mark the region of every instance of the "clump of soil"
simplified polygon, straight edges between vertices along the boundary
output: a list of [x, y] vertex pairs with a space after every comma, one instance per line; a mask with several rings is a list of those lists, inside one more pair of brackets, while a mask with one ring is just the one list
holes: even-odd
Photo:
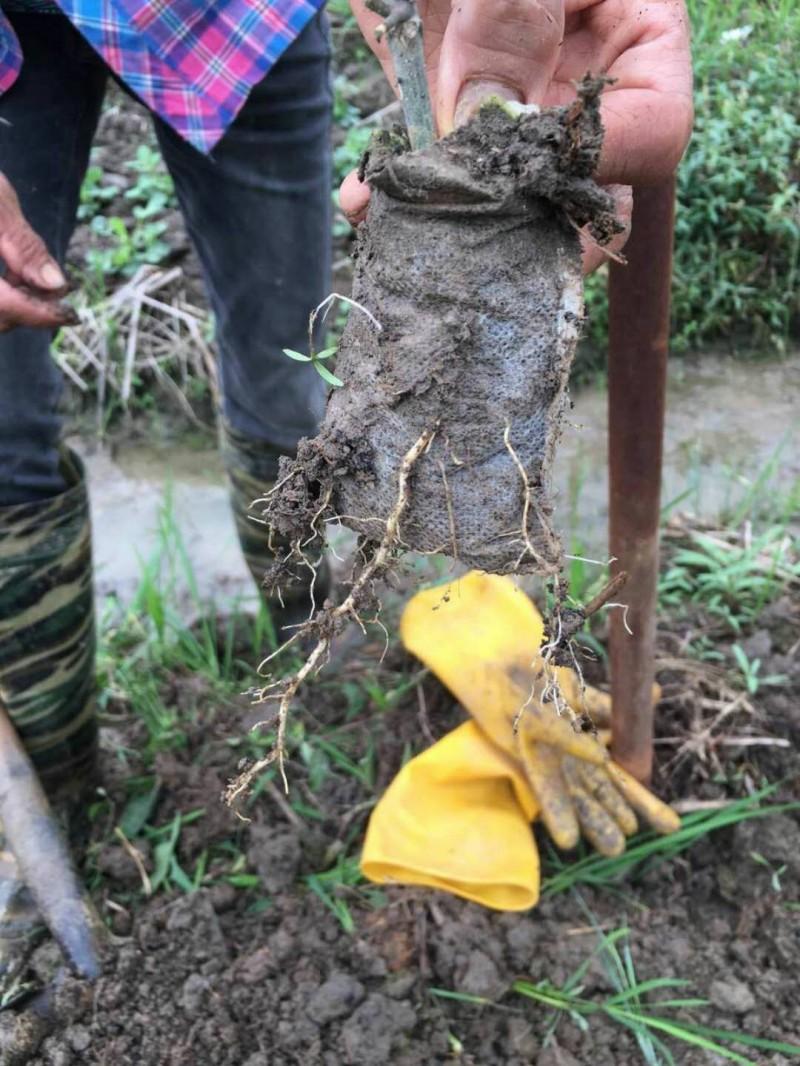
[[319, 437], [301, 442], [296, 460], [285, 464], [266, 513], [275, 530], [301, 544], [333, 514], [372, 541], [380, 541], [396, 503], [404, 459], [425, 433], [433, 437], [414, 464], [410, 497], [402, 515], [397, 547], [452, 555], [469, 566], [493, 572], [555, 572], [560, 566], [561, 547], [550, 523], [549, 468], [568, 403], [567, 382], [583, 313], [578, 230], [585, 225], [601, 243], [618, 231], [610, 196], [591, 180], [603, 140], [598, 104], [603, 79], [585, 80], [572, 106], [516, 115], [499, 105], [485, 106], [471, 122], [422, 151], [408, 152], [397, 134], [379, 136], [362, 165], [371, 189], [370, 208], [356, 245], [353, 297], [367, 312], [352, 308], [337, 357], [337, 372], [346, 385], [332, 393]]
[[[187, 743], [157, 760], [161, 796], [151, 824], [168, 825], [177, 811], [206, 811], [181, 832], [179, 860], [191, 872], [202, 853], [228, 841], [240, 850], [259, 887], [243, 891], [221, 879], [211, 858], [208, 882], [193, 894], [140, 895], [140, 875], [102, 818], [96, 821], [93, 868], [105, 871], [95, 896], [117, 935], [95, 988], [65, 977], [55, 995], [55, 1019], [44, 1023], [29, 1011], [0, 1013], [0, 1056], [6, 1066], [293, 1066], [432, 1066], [457, 1061], [473, 1066], [589, 1066], [643, 1062], [632, 1034], [596, 1016], [585, 1033], [564, 1016], [552, 1032], [553, 1013], [508, 991], [514, 978], [562, 984], [592, 953], [598, 940], [582, 906], [586, 905], [606, 932], [626, 924], [637, 978], [676, 977], [692, 982], [685, 995], [709, 997], [710, 1007], [692, 1013], [705, 1024], [781, 1041], [800, 1042], [800, 1010], [793, 985], [800, 960], [797, 907], [800, 896], [800, 822], [793, 812], [747, 822], [706, 838], [671, 863], [642, 868], [611, 892], [585, 886], [579, 893], [548, 896], [530, 913], [502, 915], [428, 890], [395, 888], [387, 892], [344, 884], [329, 891], [353, 920], [350, 933], [303, 879], [335, 864], [337, 854], [357, 854], [369, 808], [408, 755], [457, 725], [461, 713], [444, 690], [394, 648], [377, 674], [375, 648], [350, 662], [335, 684], [318, 681], [305, 694], [305, 738], [290, 748], [291, 811], [276, 788], [251, 803], [252, 825], [244, 827], [217, 799], [232, 758], [228, 737], [245, 730], [254, 710], [241, 705], [222, 712], [197, 678], [164, 679], [172, 703], [186, 708]], [[796, 642], [800, 602], [795, 594], [768, 608], [756, 629], [739, 637], [770, 671], [787, 677], [785, 685], [758, 691], [752, 712], [732, 714], [702, 758], [692, 751], [676, 762], [674, 738], [695, 739], [693, 718], [710, 700], [709, 680], [679, 665], [676, 649], [698, 622], [666, 623], [659, 637], [666, 699], [659, 710], [656, 790], [666, 798], [716, 800], [735, 797], [769, 779], [785, 781], [773, 800], [800, 799], [800, 759], [791, 746], [725, 746], [724, 737], [740, 732], [800, 742], [800, 670]], [[105, 788], [119, 816], [131, 780], [143, 773], [141, 722], [117, 722], [105, 760]], [[354, 775], [300, 753], [317, 735], [334, 742], [362, 772]], [[614, 991], [598, 957], [581, 980], [586, 998], [599, 999]], [[702, 1051], [670, 1044], [681, 1066], [707, 1066], [715, 1060]], [[440, 998], [436, 988], [500, 1001], [500, 1007], [473, 1005]], [[46, 944], [33, 961], [39, 973], [51, 972], [58, 953]], [[778, 1053], [740, 1050], [753, 1061], [771, 1066], [788, 1062]], [[364, 706], [358, 692], [406, 693]], [[602, 664], [595, 663], [592, 681], [604, 682]], [[539, 837], [547, 877], [547, 843]], [[726, 655], [732, 637], [717, 643]], [[127, 765], [111, 752], [127, 751]]]

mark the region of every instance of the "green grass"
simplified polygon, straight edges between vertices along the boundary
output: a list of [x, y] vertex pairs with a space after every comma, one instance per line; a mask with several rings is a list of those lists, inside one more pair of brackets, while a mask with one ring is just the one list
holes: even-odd
[[582, 858], [565, 862], [557, 851], [551, 848], [549, 856], [544, 866], [541, 893], [544, 898], [585, 885], [600, 889], [613, 889], [624, 880], [632, 882], [681, 854], [698, 841], [714, 832], [751, 819], [768, 817], [774, 814], [800, 810], [800, 802], [762, 805], [777, 789], [778, 785], [768, 785], [752, 795], [733, 802], [718, 810], [698, 811], [683, 816], [681, 828], [673, 834], [662, 836], [649, 832], [640, 833], [629, 839], [624, 854], [612, 858], [603, 856], [596, 852], [585, 852]]
[[[590, 1031], [592, 1018], [602, 1016], [629, 1031], [637, 1042], [642, 1061], [649, 1066], [674, 1066], [681, 1061], [667, 1043], [701, 1049], [741, 1066], [759, 1066], [760, 1059], [753, 1059], [738, 1049], [778, 1052], [791, 1057], [800, 1057], [800, 1046], [706, 1026], [686, 1015], [709, 1006], [708, 999], [684, 994], [691, 982], [667, 976], [641, 980], [637, 975], [629, 940], [629, 929], [624, 926], [605, 933], [580, 895], [575, 893], [576, 901], [595, 930], [597, 941], [595, 949], [560, 987], [545, 979], [537, 982], [517, 978], [500, 1004], [486, 998], [453, 990], [432, 987], [428, 990], [435, 999], [456, 1001], [471, 1006], [515, 1009], [513, 997], [521, 997], [546, 1010], [544, 1044], [548, 1043], [562, 1023], [568, 1020], [583, 1032]], [[584, 994], [584, 982], [594, 958], [598, 958], [614, 991], [610, 995], [590, 998]]]
[[[116, 755], [122, 764], [139, 768], [126, 782], [127, 800], [116, 808], [103, 796], [90, 810], [92, 820], [106, 827], [105, 841], [127, 844], [144, 840], [152, 853], [152, 871], [139, 890], [146, 893], [188, 891], [223, 880], [239, 889], [256, 893], [260, 880], [248, 870], [234, 830], [228, 843], [206, 850], [185, 870], [178, 858], [183, 828], [204, 815], [202, 810], [171, 813], [165, 822], [158, 809], [163, 796], [153, 769], [157, 755], [186, 747], [199, 722], [206, 723], [255, 684], [257, 664], [275, 643], [274, 627], [259, 596], [255, 615], [246, 614], [230, 603], [227, 612], [203, 601], [174, 514], [169, 490], [159, 515], [158, 543], [151, 557], [143, 562], [140, 583], [131, 604], [122, 612], [114, 601], [108, 603], [102, 619], [98, 665], [101, 711], [106, 726], [137, 718], [145, 727], [146, 741], [133, 751], [119, 744]], [[287, 750], [305, 772], [309, 795], [294, 787], [287, 801], [296, 817], [305, 824], [326, 820], [312, 798], [334, 779], [355, 784], [355, 804], [367, 812], [376, 799], [376, 740], [384, 715], [420, 682], [425, 670], [408, 675], [365, 666], [363, 672], [342, 682], [318, 681], [319, 697], [342, 708], [335, 725], [327, 725], [296, 715], [289, 723]], [[331, 909], [345, 929], [354, 930], [351, 905], [380, 906], [382, 892], [366, 885], [351, 850], [357, 846], [362, 822], [355, 817], [319, 873], [309, 875], [305, 883]], [[275, 745], [274, 730], [267, 728], [228, 737], [233, 766], [237, 756], [258, 757]], [[244, 810], [263, 803], [263, 794], [275, 780], [275, 769], [270, 767], [255, 784]], [[197, 696], [196, 707], [184, 699], [179, 707], [174, 694], [188, 683]], [[97, 888], [102, 878], [89, 857], [90, 885]], [[372, 723], [358, 730], [349, 727], [369, 717]], [[269, 904], [263, 897], [254, 901], [260, 908]], [[287, 660], [281, 668], [290, 669], [297, 663]], [[187, 612], [196, 620], [187, 625]], [[179, 603], [179, 587], [186, 602]]]
[[688, 532], [688, 544], [678, 547], [669, 557], [668, 565], [659, 582], [659, 601], [663, 608], [678, 608], [687, 603], [700, 604], [708, 614], [718, 618], [735, 633], [740, 633], [745, 626], [755, 621], [767, 603], [772, 602], [789, 583], [800, 580], [800, 560], [794, 538], [782, 526], [770, 526], [757, 536], [735, 540], [696, 531]]
[[[597, 933], [598, 943], [596, 953], [615, 992], [607, 997], [598, 999], [583, 997], [581, 984], [592, 960], [591, 955], [560, 988], [545, 981], [535, 983], [519, 979], [512, 984], [511, 991], [551, 1010], [548, 1031], [554, 1032], [562, 1017], [569, 1017], [580, 1029], [588, 1029], [591, 1016], [602, 1015], [631, 1032], [637, 1042], [643, 1062], [651, 1066], [674, 1066], [678, 1061], [662, 1038], [669, 1038], [677, 1044], [699, 1048], [744, 1066], [758, 1066], [758, 1062], [735, 1050], [737, 1046], [749, 1049], [779, 1052], [795, 1057], [800, 1056], [800, 1046], [755, 1037], [744, 1033], [712, 1028], [676, 1015], [709, 1006], [707, 999], [679, 994], [691, 984], [686, 980], [667, 977], [639, 980], [628, 940], [629, 932], [624, 926], [608, 933], [602, 931], [593, 915], [584, 907]], [[652, 993], [668, 993], [667, 998], [651, 999]]]
[[361, 873], [358, 856], [346, 856], [340, 855], [334, 865], [326, 871], [306, 876], [305, 882], [308, 887], [325, 905], [334, 915], [346, 933], [355, 934], [357, 926], [349, 904], [357, 901], [361, 906], [378, 907], [385, 905], [385, 895], [383, 891], [367, 882]]
[[[719, 517], [717, 532], [688, 529], [679, 542], [665, 540], [663, 570], [659, 580], [659, 605], [662, 610], [675, 614], [691, 606], [700, 608], [734, 635], [756, 623], [765, 606], [779, 598], [789, 587], [800, 583], [800, 535], [796, 520], [800, 510], [800, 478], [786, 478], [785, 454], [790, 440], [786, 436], [758, 469], [746, 476], [741, 471], [729, 470], [726, 477], [726, 498]], [[662, 523], [672, 517], [693, 491], [691, 487], [662, 507]], [[739, 658], [743, 676], [753, 678], [753, 670]]]
[[[158, 544], [152, 556], [143, 563], [141, 579], [132, 603], [121, 613], [115, 601], [108, 602], [102, 619], [98, 663], [101, 709], [119, 699], [144, 721], [148, 734], [148, 755], [183, 744], [186, 739], [178, 711], [163, 700], [164, 682], [173, 674], [203, 679], [211, 696], [223, 699], [234, 696], [253, 683], [255, 665], [275, 640], [273, 625], [259, 597], [255, 614], [242, 613], [234, 603], [226, 613], [201, 600], [197, 582], [173, 513], [169, 490], [159, 514]], [[179, 581], [189, 594], [183, 611], [176, 602]], [[195, 616], [195, 622], [188, 626], [184, 612]], [[243, 633], [246, 654], [242, 654]]]
[[[237, 844], [237, 827], [228, 841], [203, 850], [194, 860], [190, 870], [183, 867], [178, 856], [183, 828], [206, 815], [205, 809], [173, 812], [164, 823], [159, 817], [159, 803], [163, 796], [153, 768], [158, 754], [186, 747], [191, 724], [232, 704], [253, 683], [256, 664], [275, 638], [268, 612], [259, 599], [256, 614], [247, 614], [231, 603], [227, 613], [203, 601], [175, 519], [168, 490], [159, 517], [158, 544], [151, 557], [143, 563], [139, 586], [131, 604], [121, 612], [115, 600], [108, 603], [101, 619], [98, 664], [101, 721], [108, 727], [136, 718], [145, 726], [146, 740], [131, 751], [119, 743], [116, 756], [123, 765], [139, 768], [124, 783], [128, 798], [117, 806], [104, 794], [88, 810], [92, 822], [105, 828], [105, 838], [97, 839], [88, 857], [88, 884], [96, 890], [102, 879], [94, 859], [106, 842], [122, 844], [127, 849], [138, 840], [148, 845], [153, 859], [149, 876], [142, 879], [138, 893], [191, 892], [222, 880], [240, 889], [255, 892], [260, 881], [245, 869], [245, 858]], [[189, 681], [196, 698], [176, 705], [175, 688]], [[247, 735], [248, 744], [268, 744], [259, 733]], [[179, 583], [189, 596], [181, 609], [177, 591]], [[187, 624], [186, 612], [196, 619]]]

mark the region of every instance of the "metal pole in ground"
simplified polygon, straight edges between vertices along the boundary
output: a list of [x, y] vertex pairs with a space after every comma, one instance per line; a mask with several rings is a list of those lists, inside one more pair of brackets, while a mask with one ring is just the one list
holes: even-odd
[[615, 571], [624, 570], [630, 575], [620, 598], [629, 606], [625, 616], [620, 608], [611, 612], [610, 653], [612, 689], [612, 756], [641, 781], [650, 781], [653, 752], [653, 696], [659, 518], [674, 219], [675, 182], [673, 178], [659, 186], [635, 188], [631, 235], [624, 251], [628, 265], [611, 263], [609, 287], [609, 409], [610, 553], [616, 558]]

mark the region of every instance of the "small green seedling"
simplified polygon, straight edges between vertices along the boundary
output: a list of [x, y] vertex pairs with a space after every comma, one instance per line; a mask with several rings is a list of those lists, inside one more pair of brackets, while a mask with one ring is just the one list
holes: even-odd
[[755, 696], [761, 686], [780, 686], [788, 681], [787, 675], [777, 674], [762, 676], [760, 672], [761, 668], [761, 662], [760, 658], [749, 659], [746, 653], [740, 644], [732, 644], [731, 650], [744, 680], [748, 694]]
[[315, 352], [312, 347], [310, 356], [290, 349], [283, 349], [284, 354], [290, 358], [300, 362], [310, 362], [324, 381], [334, 387], [342, 387], [344, 382], [323, 365], [324, 361], [336, 354], [337, 347], [329, 347], [320, 352]]
[[771, 862], [758, 852], [752, 851], [750, 853], [751, 859], [760, 865], [764, 866], [770, 873], [770, 882], [772, 890], [779, 895], [782, 891], [782, 887], [780, 878], [787, 871], [787, 864], [782, 864], [778, 867], [774, 866]]
[[336, 345], [316, 353], [314, 343], [314, 332], [317, 319], [321, 315], [320, 322], [324, 320], [336, 300], [350, 307], [354, 307], [364, 314], [372, 324], [376, 331], [380, 332], [382, 328], [380, 324], [369, 310], [358, 302], [347, 296], [334, 292], [328, 295], [309, 315], [308, 330], [308, 338], [309, 356], [291, 349], [283, 349], [284, 354], [288, 357], [297, 361], [311, 363], [322, 378], [334, 388], [342, 387], [344, 382], [323, 365], [325, 361], [335, 355], [337, 350]]

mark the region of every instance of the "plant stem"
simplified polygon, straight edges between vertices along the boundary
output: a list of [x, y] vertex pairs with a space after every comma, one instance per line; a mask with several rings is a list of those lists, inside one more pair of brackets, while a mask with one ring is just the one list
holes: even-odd
[[385, 34], [394, 65], [396, 79], [412, 150], [424, 149], [435, 141], [435, 133], [425, 65], [422, 32], [422, 24], [413, 0], [367, 0], [367, 7], [384, 17], [384, 22], [375, 29], [376, 36], [379, 40]]

